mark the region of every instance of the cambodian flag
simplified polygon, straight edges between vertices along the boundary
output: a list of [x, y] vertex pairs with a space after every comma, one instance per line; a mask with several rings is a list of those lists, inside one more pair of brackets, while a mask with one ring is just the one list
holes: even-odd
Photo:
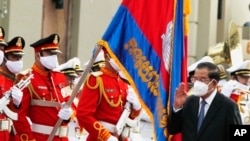
[[[169, 100], [171, 101], [167, 102], [171, 105], [168, 107], [172, 107], [172, 106], [174, 102], [174, 93], [180, 82], [185, 82], [186, 84], [186, 90], [187, 88], [187, 56], [188, 42], [188, 24], [187, 17], [190, 13], [190, 1], [188, 0], [176, 0], [175, 21], [174, 34], [173, 51], [172, 55], [173, 55], [172, 63], [171, 67], [172, 67], [170, 74], [170, 91]], [[172, 135], [171, 141], [181, 141], [182, 139], [182, 134], [180, 133], [173, 136]]]
[[[175, 10], [176, 2], [175, 0], [123, 0], [114, 17], [103, 36], [101, 41], [107, 50], [116, 61], [125, 75], [127, 79], [138, 92], [138, 96], [142, 104], [143, 108], [149, 115], [151, 119], [154, 132], [154, 140], [159, 141], [168, 140], [168, 134], [166, 129], [169, 103], [174, 94], [173, 90], [170, 89], [176, 89], [176, 83], [181, 81], [182, 70], [185, 72], [186, 68], [182, 68], [182, 61], [184, 58], [184, 41], [183, 28], [183, 24], [178, 20], [183, 17], [183, 13], [176, 14]], [[181, 4], [184, 0], [180, 0]]]

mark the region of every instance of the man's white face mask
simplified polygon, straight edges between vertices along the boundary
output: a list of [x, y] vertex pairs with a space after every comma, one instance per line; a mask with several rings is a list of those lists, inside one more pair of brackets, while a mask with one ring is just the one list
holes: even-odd
[[41, 64], [46, 68], [50, 70], [54, 69], [59, 66], [57, 55], [51, 55], [49, 56], [42, 56], [44, 57], [40, 56], [40, 58]]
[[81, 77], [76, 77], [74, 80], [73, 84], [75, 85], [73, 86], [77, 85]]
[[212, 81], [211, 81], [207, 84], [203, 82], [197, 80], [197, 81], [194, 82], [194, 95], [201, 97], [202, 96], [206, 95], [208, 92], [208, 87]]
[[249, 85], [247, 85], [243, 84], [238, 81], [235, 80], [236, 85], [234, 86], [237, 88], [244, 90], [249, 90]]
[[23, 68], [23, 61], [22, 60], [16, 61], [12, 61], [5, 59], [7, 60], [6, 65], [10, 72], [11, 72], [15, 74], [19, 73]]

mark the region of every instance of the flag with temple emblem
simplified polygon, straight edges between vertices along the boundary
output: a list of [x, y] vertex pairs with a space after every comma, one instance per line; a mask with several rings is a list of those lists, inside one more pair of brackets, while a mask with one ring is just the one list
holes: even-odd
[[[183, 23], [179, 22], [175, 23], [175, 19], [180, 18], [176, 13], [178, 0], [142, 0], [123, 0], [110, 24], [104, 34], [99, 44], [102, 44], [120, 67], [126, 78], [138, 93], [138, 97], [141, 103], [143, 108], [149, 116], [152, 124], [154, 140], [157, 141], [168, 140], [167, 123], [168, 109], [174, 93], [171, 89], [177, 86], [170, 84], [174, 82], [180, 81], [181, 73], [187, 68], [182, 68], [183, 55], [184, 49], [184, 35], [179, 31], [183, 29]], [[174, 69], [183, 69], [177, 71]], [[183, 13], [179, 13], [183, 17]], [[179, 79], [175, 81], [175, 77]], [[178, 50], [181, 53], [178, 55]]]

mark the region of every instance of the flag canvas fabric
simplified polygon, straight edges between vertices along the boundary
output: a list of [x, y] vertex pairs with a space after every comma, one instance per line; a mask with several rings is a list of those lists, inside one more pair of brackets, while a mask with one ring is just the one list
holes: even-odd
[[[177, 17], [175, 10], [176, 0], [154, 0], [156, 1], [148, 0], [123, 0], [120, 5], [111, 22], [107, 28], [99, 43], [103, 45], [112, 57], [120, 67], [126, 78], [135, 89], [143, 108], [147, 113], [151, 119], [154, 135], [154, 140], [157, 141], [168, 140], [167, 123], [168, 110], [174, 94], [173, 90], [177, 83], [181, 81], [181, 70], [175, 70], [180, 69], [185, 70], [182, 67], [183, 51], [183, 35], [180, 31], [184, 29], [180, 22], [176, 25], [175, 20]], [[176, 26], [181, 26], [180, 30]], [[176, 76], [178, 80], [174, 80]]]
[[[170, 71], [170, 87], [169, 98], [168, 105], [169, 103], [168, 110], [173, 106], [174, 100], [174, 96], [175, 90], [178, 86], [180, 82], [184, 82], [187, 84], [187, 37], [184, 36], [184, 26], [183, 7], [183, 0], [177, 0], [176, 3], [175, 16], [174, 33], [173, 37], [174, 35], [173, 41], [174, 39], [173, 46], [172, 54], [173, 56], [172, 63]], [[179, 133], [178, 134], [171, 136], [171, 141], [182, 141], [182, 135], [183, 134]], [[187, 90], [187, 86], [186, 84], [186, 88]]]

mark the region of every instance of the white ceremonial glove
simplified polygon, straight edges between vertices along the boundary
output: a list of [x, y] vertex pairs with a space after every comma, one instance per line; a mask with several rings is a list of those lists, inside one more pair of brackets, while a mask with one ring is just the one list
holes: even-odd
[[111, 135], [107, 140], [108, 141], [118, 141], [117, 137]]
[[126, 96], [127, 101], [131, 103], [133, 107], [134, 110], [140, 110], [141, 109], [141, 105], [139, 101], [136, 96], [134, 89], [131, 87], [130, 86], [127, 90], [127, 98]]
[[64, 107], [61, 109], [60, 110], [58, 114], [58, 118], [59, 117], [64, 120], [69, 120], [72, 114], [73, 114], [73, 109], [72, 111], [71, 107]]
[[[8, 99], [6, 100], [6, 98], [5, 97], [3, 97], [0, 99], [0, 111], [2, 111], [9, 104], [10, 100]], [[0, 112], [0, 113], [2, 113]]]
[[13, 103], [17, 106], [19, 106], [22, 100], [23, 94], [23, 93], [20, 89], [15, 86], [11, 88], [11, 94], [13, 101]]

